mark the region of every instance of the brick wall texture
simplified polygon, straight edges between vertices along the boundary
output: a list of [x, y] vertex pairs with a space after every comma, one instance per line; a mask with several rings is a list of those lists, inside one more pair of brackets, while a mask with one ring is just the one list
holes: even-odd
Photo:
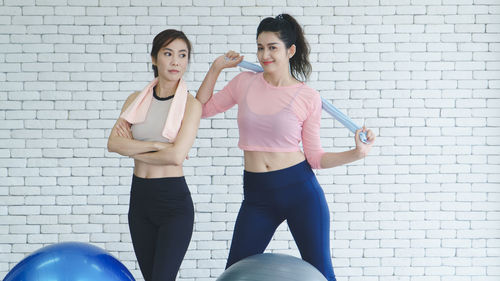
[[[149, 53], [153, 36], [168, 27], [183, 30], [193, 43], [193, 57], [185, 77], [191, 93], [195, 94], [212, 60], [230, 49], [244, 53], [248, 61], [256, 62], [255, 32], [260, 19], [284, 12], [292, 14], [303, 26], [312, 50], [310, 55], [313, 71], [309, 84], [359, 124], [365, 124], [377, 133], [377, 142], [369, 157], [345, 166], [316, 171], [330, 207], [332, 260], [339, 281], [500, 281], [500, 0], [134, 0], [0, 0], [0, 280], [21, 258], [43, 246], [64, 241], [88, 242], [106, 249], [122, 261], [138, 280], [142, 280], [131, 244], [127, 222], [128, 201], [133, 161], [106, 150], [107, 137], [125, 99], [131, 92], [142, 89], [152, 77]], [[178, 277], [182, 281], [214, 281], [223, 271], [235, 220], [242, 198], [243, 152], [237, 148], [238, 133], [235, 108], [211, 118], [202, 120], [196, 141], [185, 164], [185, 174], [194, 200], [196, 214], [193, 238]], [[353, 135], [324, 112], [320, 139], [326, 151], [343, 151], [354, 147]], [[282, 224], [268, 247], [269, 251], [300, 256], [286, 225]], [[232, 68], [220, 76], [215, 89], [220, 89], [241, 70]]]

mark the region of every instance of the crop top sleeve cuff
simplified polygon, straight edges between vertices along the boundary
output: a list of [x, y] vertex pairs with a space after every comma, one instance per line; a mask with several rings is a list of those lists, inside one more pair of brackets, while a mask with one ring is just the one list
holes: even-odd
[[312, 169], [322, 169], [321, 164], [321, 160], [323, 156], [326, 153], [322, 150], [317, 152], [312, 155], [306, 155], [306, 158]]

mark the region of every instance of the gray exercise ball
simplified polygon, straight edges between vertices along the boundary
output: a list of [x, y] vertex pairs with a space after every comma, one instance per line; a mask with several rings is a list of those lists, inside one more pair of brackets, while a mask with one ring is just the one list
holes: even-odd
[[251, 256], [240, 261], [234, 264], [224, 271], [217, 281], [302, 281], [326, 281], [326, 278], [313, 266], [307, 262], [301, 259], [287, 255], [279, 254], [264, 253]]

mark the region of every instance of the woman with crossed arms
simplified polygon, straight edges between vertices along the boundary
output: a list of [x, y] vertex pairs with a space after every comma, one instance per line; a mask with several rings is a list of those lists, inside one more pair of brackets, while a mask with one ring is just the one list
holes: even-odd
[[174, 281], [191, 239], [193, 227], [194, 215], [193, 202], [183, 174], [183, 163], [195, 139], [202, 111], [200, 103], [187, 92], [186, 86], [182, 78], [187, 68], [191, 52], [191, 44], [183, 32], [171, 29], [159, 33], [154, 39], [151, 54], [155, 78], [143, 91], [131, 94], [123, 105], [122, 113], [113, 128], [108, 140], [108, 150], [134, 159], [134, 165], [128, 217], [130, 231], [135, 252], [142, 273], [146, 281]]

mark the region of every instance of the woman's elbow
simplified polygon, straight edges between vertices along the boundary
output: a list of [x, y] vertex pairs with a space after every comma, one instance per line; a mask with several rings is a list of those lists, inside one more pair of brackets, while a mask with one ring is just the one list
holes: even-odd
[[111, 140], [112, 139], [108, 139], [107, 146], [108, 153], [109, 152], [116, 152], [116, 149]]
[[170, 147], [162, 149], [159, 151], [155, 153], [158, 164], [162, 165], [181, 166], [183, 163], [184, 158], [183, 160], [181, 153], [176, 149], [175, 150], [175, 146], [170, 146]]
[[177, 152], [179, 153], [174, 153], [174, 155], [172, 157], [172, 165], [178, 166], [182, 166], [184, 161], [186, 157], [186, 156], [182, 153]]
[[319, 153], [317, 153], [310, 156], [311, 157], [306, 157], [312, 169], [322, 169], [324, 168], [322, 164], [323, 157], [325, 153], [322, 151]]
[[125, 156], [130, 156], [127, 152], [120, 148], [120, 144], [113, 140], [114, 139], [110, 139], [112, 138], [108, 139], [107, 148], [108, 152], [118, 153], [119, 154]]
[[323, 169], [323, 168], [320, 161], [319, 162], [315, 161], [314, 162], [310, 161], [308, 161], [310, 166], [311, 166], [312, 169]]

